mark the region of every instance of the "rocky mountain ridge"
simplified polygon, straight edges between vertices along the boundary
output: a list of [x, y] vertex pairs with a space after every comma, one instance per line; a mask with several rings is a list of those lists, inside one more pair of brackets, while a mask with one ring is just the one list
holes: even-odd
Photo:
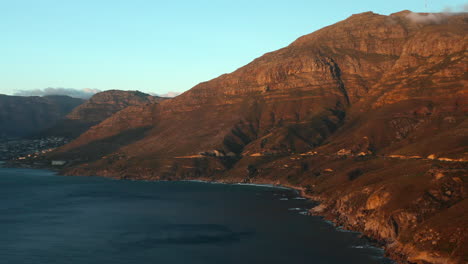
[[354, 15], [347, 19], [300, 38], [287, 47], [264, 55], [234, 72], [200, 84], [176, 98], [155, 104], [126, 107], [84, 133], [74, 141], [49, 155], [47, 159], [62, 159], [68, 161], [62, 173], [73, 175], [99, 175], [109, 177], [154, 180], [204, 179], [209, 181], [274, 183], [299, 188], [307, 195], [323, 202], [314, 211], [383, 242], [389, 254], [402, 263], [464, 263], [468, 260], [467, 235], [468, 212], [466, 199], [468, 154], [468, 101], [466, 52], [468, 36], [468, 16], [464, 13], [451, 15], [435, 14], [439, 19], [426, 19], [431, 14], [420, 14], [405, 11], [386, 16], [370, 12]]

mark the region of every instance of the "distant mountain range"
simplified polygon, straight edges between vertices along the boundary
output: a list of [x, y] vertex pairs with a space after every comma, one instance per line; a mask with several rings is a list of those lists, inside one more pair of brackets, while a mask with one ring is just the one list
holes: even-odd
[[68, 161], [62, 173], [73, 175], [97, 175], [110, 177], [149, 180], [201, 179], [211, 181], [279, 184], [300, 189], [307, 195], [323, 202], [312, 211], [326, 216], [347, 228], [354, 229], [382, 242], [390, 255], [402, 263], [465, 263], [468, 257], [468, 203], [467, 199], [468, 179], [468, 105], [467, 70], [468, 16], [464, 14], [415, 14], [408, 10], [386, 16], [368, 12], [359, 14], [300, 38], [285, 48], [266, 54], [234, 72], [200, 84], [173, 99], [156, 102], [134, 95], [122, 104], [114, 97], [104, 100], [119, 107], [115, 108], [96, 102], [85, 104], [67, 116], [67, 121], [86, 120], [95, 125], [68, 144], [50, 154], [45, 158]]
[[74, 98], [66, 96], [46, 96], [42, 97], [34, 96], [29, 97], [0, 95], [0, 136], [13, 136], [18, 137], [31, 135], [45, 129], [66, 116], [73, 109], [85, 101], [82, 99]]
[[51, 95], [42, 97], [36, 96], [14, 96], [0, 95], [0, 135], [9, 136], [24, 137], [24, 136], [37, 138], [55, 136], [69, 138], [75, 138], [87, 130], [92, 126], [97, 124], [121, 110], [129, 106], [142, 105], [156, 103], [166, 99], [161, 97], [153, 96], [137, 91], [129, 91], [109, 90], [104, 92], [100, 92], [94, 95], [89, 100], [74, 98], [67, 96]]

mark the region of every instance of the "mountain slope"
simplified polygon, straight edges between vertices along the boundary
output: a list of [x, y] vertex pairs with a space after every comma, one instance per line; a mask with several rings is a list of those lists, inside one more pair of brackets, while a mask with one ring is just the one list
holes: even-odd
[[38, 135], [43, 136], [60, 136], [70, 138], [75, 138], [85, 131], [121, 110], [127, 107], [132, 106], [150, 104], [159, 102], [165, 99], [160, 97], [153, 96], [137, 91], [129, 91], [110, 90], [98, 93], [97, 93], [88, 100], [71, 111], [64, 119], [59, 121], [53, 126], [43, 131]]
[[234, 72], [200, 84], [176, 98], [156, 104], [126, 108], [84, 133], [77, 139], [49, 156], [70, 161], [63, 173], [139, 179], [202, 179], [230, 182], [257, 182], [281, 184], [301, 188], [310, 196], [323, 202], [316, 212], [326, 215], [343, 224], [385, 242], [388, 252], [396, 259], [418, 263], [462, 263], [467, 257], [467, 205], [466, 201], [468, 146], [466, 46], [467, 48], [467, 14], [450, 15], [434, 14], [440, 18], [437, 22], [412, 19], [414, 13], [404, 11], [387, 17], [369, 12], [355, 15], [343, 21], [300, 38], [287, 47], [264, 55]]
[[71, 110], [84, 102], [83, 99], [74, 98], [66, 96], [45, 96], [41, 97], [35, 96], [28, 97], [0, 95], [0, 135], [11, 136], [25, 136], [33, 134], [52, 125], [66, 115], [71, 112]]

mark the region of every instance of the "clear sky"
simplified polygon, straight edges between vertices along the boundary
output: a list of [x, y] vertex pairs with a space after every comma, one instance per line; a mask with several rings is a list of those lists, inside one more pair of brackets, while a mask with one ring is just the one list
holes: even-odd
[[175, 0], [0, 0], [0, 93], [11, 94], [19, 90], [39, 89], [49, 87], [135, 90], [157, 93], [172, 91], [182, 92], [199, 83], [233, 71], [265, 53], [284, 47], [299, 37], [346, 18], [352, 14], [366, 11], [387, 14], [407, 9], [417, 12], [441, 12], [445, 7], [460, 8], [467, 0], [389, 0], [385, 1], [365, 0], [329, 0], [325, 1], [305, 0], [237, 0], [225, 1], [189, 0], [185, 1]]

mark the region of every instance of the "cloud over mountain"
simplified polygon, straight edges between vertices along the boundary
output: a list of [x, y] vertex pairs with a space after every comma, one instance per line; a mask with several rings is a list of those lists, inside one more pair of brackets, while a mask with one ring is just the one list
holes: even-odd
[[150, 93], [151, 95], [156, 96], [163, 97], [172, 98], [177, 96], [181, 94], [181, 92], [178, 92], [170, 91], [168, 92], [163, 94], [155, 93]]
[[468, 3], [463, 4], [455, 6], [445, 6], [441, 13], [416, 13], [412, 12], [407, 15], [406, 17], [412, 21], [416, 23], [431, 24], [429, 23], [437, 24], [441, 23], [447, 19], [448, 17], [462, 13], [468, 12]]
[[410, 12], [406, 17], [416, 23], [422, 23], [424, 24], [429, 23], [433, 23], [437, 24], [442, 22], [448, 15], [444, 13], [432, 13], [426, 14], [420, 13], [416, 13]]
[[100, 92], [102, 90], [90, 88], [77, 89], [73, 88], [51, 87], [47, 87], [49, 88], [39, 89], [23, 90], [19, 90], [14, 93], [14, 95], [25, 96], [35, 96], [58, 95], [66, 95], [71, 97], [88, 99], [96, 93]]

